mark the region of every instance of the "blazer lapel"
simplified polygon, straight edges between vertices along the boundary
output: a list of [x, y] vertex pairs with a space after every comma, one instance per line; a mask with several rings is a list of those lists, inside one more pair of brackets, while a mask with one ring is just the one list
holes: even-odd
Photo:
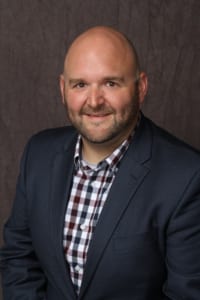
[[51, 244], [55, 247], [51, 250], [55, 252], [55, 258], [57, 261], [58, 269], [55, 275], [57, 278], [57, 283], [60, 288], [65, 296], [68, 295], [68, 299], [76, 299], [77, 297], [74, 290], [69, 271], [68, 266], [66, 262], [63, 250], [63, 235], [64, 221], [67, 203], [69, 192], [70, 192], [72, 176], [73, 176], [73, 161], [75, 142], [71, 141], [71, 145], [64, 151], [57, 152], [53, 161], [52, 171], [51, 190], [51, 196], [49, 208], [49, 226], [52, 239]]
[[[86, 266], [85, 267], [81, 290], [80, 292], [79, 299], [81, 299], [92, 280], [92, 279], [107, 245], [113, 233], [129, 204], [139, 186], [144, 178], [148, 173], [150, 169], [149, 164], [147, 163], [151, 155], [151, 148], [152, 140], [144, 129], [140, 128], [134, 138], [133, 141], [121, 163], [121, 165], [113, 184], [103, 209], [91, 241], [88, 253]], [[139, 126], [143, 128], [143, 125]]]

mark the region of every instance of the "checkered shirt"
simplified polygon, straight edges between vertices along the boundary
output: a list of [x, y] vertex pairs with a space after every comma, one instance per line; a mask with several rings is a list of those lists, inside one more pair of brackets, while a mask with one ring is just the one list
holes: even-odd
[[71, 192], [65, 216], [64, 235], [63, 241], [65, 256], [70, 268], [71, 278], [77, 293], [79, 293], [82, 281], [85, 263], [86, 263], [88, 248], [97, 222], [102, 210], [111, 186], [119, 166], [120, 161], [129, 146], [132, 135], [123, 142], [111, 155], [93, 167], [81, 159], [81, 138], [79, 135], [75, 150], [74, 161], [75, 167]]

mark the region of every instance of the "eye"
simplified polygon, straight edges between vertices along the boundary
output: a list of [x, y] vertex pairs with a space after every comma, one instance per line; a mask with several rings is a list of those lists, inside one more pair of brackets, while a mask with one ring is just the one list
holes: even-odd
[[114, 87], [117, 86], [117, 83], [113, 81], [110, 80], [106, 82], [106, 86], [110, 87]]
[[78, 82], [72, 86], [74, 87], [72, 88], [76, 88], [80, 89], [85, 87], [86, 85], [86, 83], [82, 81]]

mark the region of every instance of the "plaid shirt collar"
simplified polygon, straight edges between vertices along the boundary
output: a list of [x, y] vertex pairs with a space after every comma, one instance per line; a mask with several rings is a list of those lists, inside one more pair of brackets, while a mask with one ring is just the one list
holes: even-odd
[[124, 142], [117, 148], [107, 157], [94, 166], [94, 168], [91, 168], [91, 165], [86, 162], [87, 161], [82, 160], [82, 142], [81, 135], [78, 135], [77, 141], [75, 149], [74, 162], [75, 168], [77, 171], [80, 167], [83, 171], [87, 171], [86, 172], [90, 170], [95, 171], [97, 171], [106, 167], [109, 167], [110, 170], [113, 171], [115, 170], [126, 151], [127, 150], [130, 143], [134, 134], [134, 130]]
[[126, 140], [124, 140], [122, 144], [112, 152], [110, 156], [106, 157], [105, 159], [101, 161], [95, 166], [91, 170], [91, 165], [87, 164], [87, 162], [82, 159], [82, 141], [81, 136], [79, 133], [77, 140], [75, 149], [74, 160], [75, 169], [77, 170], [80, 168], [83, 170], [88, 170], [97, 171], [107, 166], [113, 171], [115, 170], [118, 164], [128, 148], [137, 128], [139, 127], [141, 119], [141, 112], [139, 112], [138, 119], [135, 127], [131, 133]]

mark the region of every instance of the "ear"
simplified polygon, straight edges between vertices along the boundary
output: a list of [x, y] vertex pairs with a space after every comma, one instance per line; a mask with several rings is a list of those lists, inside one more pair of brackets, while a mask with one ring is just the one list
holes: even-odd
[[62, 102], [65, 106], [65, 83], [64, 76], [65, 75], [61, 74], [59, 79], [60, 89]]
[[147, 93], [148, 87], [148, 80], [147, 75], [143, 72], [141, 72], [139, 76], [138, 91], [139, 89], [139, 101], [140, 105], [142, 104]]

